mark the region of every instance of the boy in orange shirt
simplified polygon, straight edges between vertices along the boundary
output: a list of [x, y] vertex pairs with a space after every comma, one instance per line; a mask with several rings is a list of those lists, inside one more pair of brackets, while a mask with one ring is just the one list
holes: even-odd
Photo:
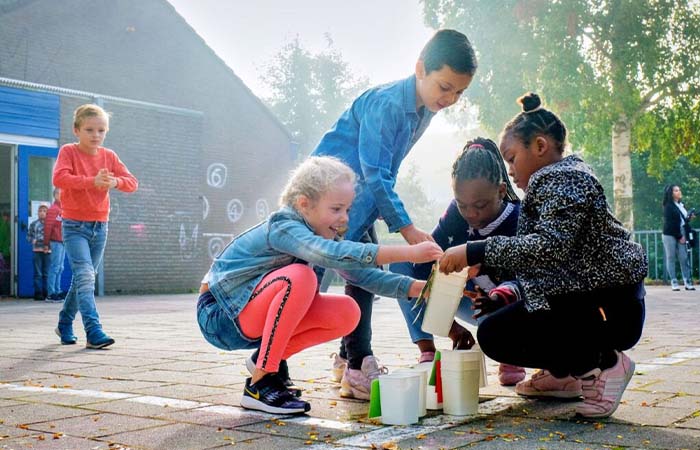
[[109, 129], [109, 116], [101, 107], [91, 104], [79, 106], [74, 113], [74, 133], [80, 142], [65, 145], [60, 149], [53, 175], [53, 184], [60, 189], [63, 212], [62, 230], [65, 249], [73, 275], [70, 288], [59, 316], [58, 326], [55, 331], [59, 335], [62, 344], [76, 344], [77, 338], [73, 332], [72, 324], [78, 309], [81, 314], [86, 336], [86, 347], [99, 349], [112, 345], [115, 341], [104, 332], [97, 312], [94, 295], [95, 275], [103, 257], [108, 231], [108, 219], [110, 206], [109, 189], [115, 188], [125, 192], [134, 192], [138, 186], [138, 182], [121, 161], [115, 152], [101, 146]]

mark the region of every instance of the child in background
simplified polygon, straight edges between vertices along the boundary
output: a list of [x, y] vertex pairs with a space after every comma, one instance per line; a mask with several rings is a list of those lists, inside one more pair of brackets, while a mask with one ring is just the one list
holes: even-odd
[[[357, 98], [323, 137], [312, 155], [317, 156], [327, 155], [339, 158], [354, 170], [358, 179], [355, 202], [350, 212], [349, 228], [345, 239], [352, 241], [377, 242], [372, 224], [381, 216], [391, 232], [399, 232], [409, 244], [433, 240], [430, 234], [414, 226], [394, 188], [401, 163], [424, 132], [437, 112], [456, 103], [472, 81], [477, 65], [475, 53], [466, 35], [453, 30], [440, 30], [425, 45], [415, 66], [415, 73], [405, 79], [370, 89]], [[334, 373], [342, 373], [341, 390], [342, 395], [368, 400], [371, 380], [378, 376], [380, 369], [371, 349], [371, 323], [373, 294], [353, 285], [346, 285], [346, 293], [354, 298], [362, 311], [358, 327], [342, 339], [340, 353], [334, 361]]]
[[61, 287], [61, 279], [64, 268], [65, 253], [61, 231], [62, 221], [62, 212], [60, 200], [60, 188], [55, 188], [53, 194], [54, 198], [54, 202], [49, 208], [47, 212], [45, 222], [44, 245], [48, 247], [51, 255], [48, 276], [48, 293], [47, 302], [61, 302], [65, 297]]
[[446, 273], [460, 270], [467, 265], [481, 263], [516, 272], [518, 284], [511, 284], [510, 290], [516, 300], [508, 304], [502, 295], [485, 296], [481, 302], [495, 302], [499, 308], [482, 320], [477, 331], [477, 338], [483, 352], [496, 361], [527, 367], [545, 368], [516, 386], [516, 393], [530, 397], [574, 397], [582, 395], [584, 400], [576, 409], [578, 414], [592, 418], [608, 417], [615, 411], [634, 372], [635, 363], [621, 351], [632, 347], [640, 339], [645, 314], [643, 281], [648, 269], [644, 250], [630, 239], [630, 234], [610, 212], [602, 187], [590, 168], [576, 155], [564, 157], [567, 131], [562, 121], [552, 112], [542, 107], [539, 96], [530, 93], [520, 99], [523, 110], [506, 125], [501, 138], [500, 149], [515, 184], [527, 192], [521, 206], [517, 236], [496, 236], [450, 248], [440, 262], [440, 270]]
[[[479, 137], [467, 143], [462, 152], [454, 162], [452, 170], [452, 185], [454, 198], [432, 232], [432, 237], [443, 250], [473, 240], [481, 240], [494, 235], [515, 236], [520, 202], [511, 184], [497, 145], [492, 140]], [[414, 308], [415, 302], [415, 298], [408, 301], [398, 300], [408, 327], [410, 336], [421, 352], [420, 363], [433, 361], [436, 350], [432, 335], [421, 330], [423, 316], [422, 311]], [[512, 278], [514, 274], [482, 266], [478, 278], [470, 283], [486, 289]], [[431, 271], [432, 263], [419, 264], [398, 263], [391, 265], [391, 271], [408, 275], [418, 279], [427, 279]], [[470, 332], [455, 321], [449, 334], [455, 349], [469, 349], [474, 345], [474, 339]], [[499, 364], [499, 380], [502, 385], [511, 386], [524, 379], [526, 371], [521, 367]], [[465, 295], [459, 306], [457, 317], [477, 326], [472, 300]]]
[[354, 198], [355, 174], [347, 165], [332, 157], [310, 157], [296, 169], [283, 192], [280, 201], [281, 208], [263, 222], [237, 236], [214, 261], [203, 282], [197, 308], [199, 326], [207, 341], [223, 350], [258, 349], [248, 362], [253, 375], [246, 380], [241, 406], [274, 414], [303, 413], [310, 410], [310, 404], [298, 398], [289, 376], [286, 359], [302, 350], [342, 336], [353, 329], [359, 319], [359, 308], [349, 296], [318, 293], [317, 278], [309, 264], [335, 269], [347, 280], [377, 294], [396, 297], [417, 296], [426, 282], [379, 270], [376, 265], [399, 261], [425, 262], [439, 258], [443, 252], [435, 243], [427, 242], [412, 246], [382, 246], [339, 240], [347, 227], [349, 210]]
[[117, 189], [124, 192], [134, 192], [138, 186], [138, 182], [121, 161], [115, 152], [101, 146], [109, 129], [109, 116], [100, 106], [87, 104], [77, 108], [74, 113], [74, 133], [79, 142], [64, 145], [60, 149], [53, 174], [53, 185], [60, 189], [63, 210], [62, 237], [72, 273], [71, 285], [63, 305], [56, 330], [62, 344], [75, 344], [77, 340], [72, 325], [78, 310], [81, 314], [86, 337], [86, 348], [100, 349], [113, 344], [114, 340], [103, 331], [96, 307], [94, 292], [96, 272], [102, 260], [108, 232], [108, 219], [110, 207], [109, 189]]
[[34, 272], [34, 300], [41, 301], [47, 298], [47, 286], [50, 258], [50, 248], [44, 243], [45, 227], [45, 221], [48, 209], [47, 205], [40, 205], [38, 208], [38, 219], [31, 223], [28, 230], [27, 238], [32, 245]]

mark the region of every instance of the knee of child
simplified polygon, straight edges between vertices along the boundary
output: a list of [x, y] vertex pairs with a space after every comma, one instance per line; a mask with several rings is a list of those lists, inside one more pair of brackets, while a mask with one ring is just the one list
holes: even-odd
[[313, 269], [309, 265], [297, 263], [287, 266], [287, 272], [293, 284], [307, 286], [314, 291], [316, 290], [318, 283], [317, 277]]
[[80, 270], [76, 270], [73, 275], [74, 282], [78, 288], [83, 288], [87, 286], [94, 286], [95, 282], [95, 270], [91, 267]]

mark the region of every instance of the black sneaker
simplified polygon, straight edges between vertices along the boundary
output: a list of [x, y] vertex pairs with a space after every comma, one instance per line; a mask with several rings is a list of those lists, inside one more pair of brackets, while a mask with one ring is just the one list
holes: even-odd
[[247, 378], [241, 402], [243, 408], [261, 411], [274, 414], [298, 414], [310, 411], [310, 404], [292, 395], [276, 374], [269, 373], [255, 383], [251, 383], [251, 378]]
[[[277, 374], [278, 377], [291, 393], [297, 397], [301, 396], [303, 389], [300, 387], [295, 385], [291, 379], [289, 373], [289, 369], [286, 360], [281, 360]], [[256, 367], [257, 360], [259, 355], [259, 350], [256, 350], [250, 357], [246, 359], [246, 367], [250, 374], [252, 375]]]

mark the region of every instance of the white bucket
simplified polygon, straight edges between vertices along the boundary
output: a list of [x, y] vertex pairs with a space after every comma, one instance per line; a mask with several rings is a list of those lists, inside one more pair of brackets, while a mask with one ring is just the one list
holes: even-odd
[[478, 361], [472, 361], [472, 369], [464, 369], [456, 371], [442, 368], [443, 410], [445, 414], [456, 415], [470, 415], [478, 413], [479, 395], [479, 376], [480, 370]]
[[[419, 417], [423, 417], [427, 414], [426, 405], [426, 399], [428, 382], [431, 369], [432, 368], [418, 365], [410, 368], [406, 368], [395, 371], [394, 373], [399, 373], [418, 374], [420, 378], [419, 397]], [[430, 386], [433, 390], [434, 390], [434, 386]]]
[[441, 350], [441, 368], [451, 370], [471, 369], [473, 361], [478, 361], [480, 370], [479, 387], [486, 387], [488, 384], [485, 358], [478, 345], [474, 345], [471, 350]]
[[447, 275], [439, 271], [435, 273], [425, 311], [421, 328], [424, 331], [435, 335], [447, 337], [453, 322], [463, 294], [467, 280], [467, 269]]
[[485, 378], [483, 374], [484, 358], [483, 354], [477, 347], [470, 350], [449, 350], [441, 351], [441, 369], [443, 396], [443, 409], [446, 414], [457, 415], [469, 415], [477, 413], [479, 400], [479, 387]]
[[382, 417], [381, 416], [382, 423], [392, 425], [408, 425], [418, 422], [420, 410], [419, 409], [420, 392], [423, 387], [421, 384], [421, 377], [419, 373], [409, 373], [405, 372], [380, 375], [379, 378], [380, 394]]

